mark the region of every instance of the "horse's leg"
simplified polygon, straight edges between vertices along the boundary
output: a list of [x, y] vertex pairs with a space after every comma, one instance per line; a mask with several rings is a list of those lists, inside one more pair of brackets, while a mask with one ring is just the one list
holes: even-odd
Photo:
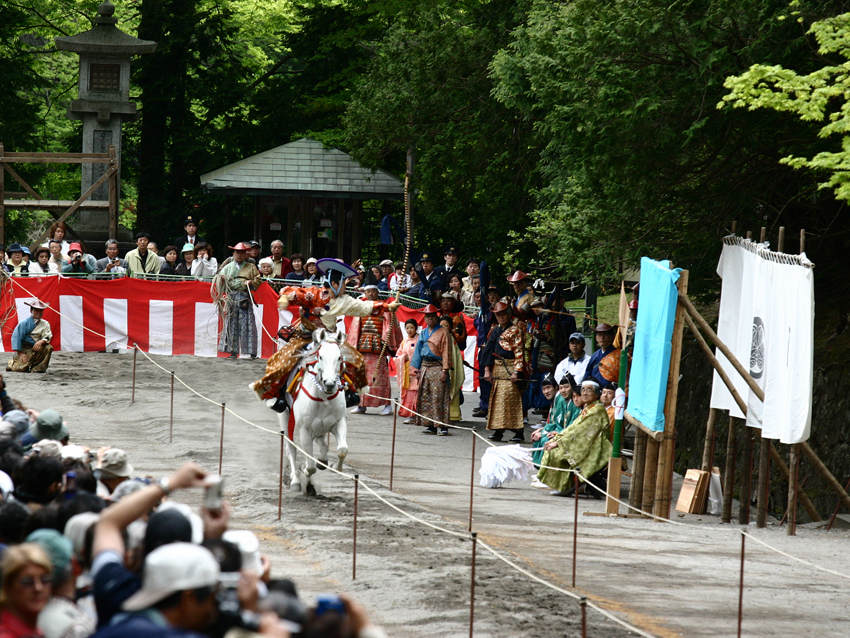
[[314, 489], [312, 485], [312, 476], [316, 471], [315, 461], [313, 459], [313, 435], [312, 428], [307, 424], [312, 424], [314, 416], [310, 415], [305, 418], [303, 425], [299, 426], [299, 431], [301, 446], [306, 455], [306, 465], [304, 490], [306, 494]]
[[323, 435], [315, 437], [314, 442], [318, 444], [318, 450], [316, 455], [319, 460], [317, 467], [320, 470], [325, 470], [328, 466], [328, 447], [327, 438]]
[[[290, 481], [290, 491], [301, 491], [301, 484], [298, 476], [296, 462], [296, 450], [287, 437], [285, 435], [284, 440], [284, 445], [285, 453], [289, 463]], [[280, 430], [282, 434], [286, 435], [288, 428], [288, 422], [289, 412], [287, 411], [284, 413], [279, 413], [278, 416], [280, 424]]]
[[347, 424], [345, 414], [345, 409], [343, 409], [341, 418], [337, 422], [332, 429], [336, 439], [337, 445], [338, 461], [337, 470], [342, 472], [344, 460], [348, 452], [348, 448], [346, 439], [347, 435]]

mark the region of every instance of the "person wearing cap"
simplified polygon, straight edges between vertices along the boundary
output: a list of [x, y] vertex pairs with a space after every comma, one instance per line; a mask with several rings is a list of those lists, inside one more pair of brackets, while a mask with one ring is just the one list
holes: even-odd
[[95, 620], [75, 602], [76, 578], [82, 571], [70, 540], [54, 529], [38, 529], [27, 536], [26, 541], [40, 546], [49, 556], [52, 567], [51, 596], [38, 616], [37, 625], [46, 638], [65, 638], [90, 636], [95, 632], [96, 626]]
[[527, 274], [520, 270], [516, 270], [506, 279], [512, 286], [514, 291], [513, 310], [514, 314], [521, 318], [529, 318], [532, 314], [530, 303], [534, 298], [534, 293], [531, 284], [531, 279]]
[[585, 378], [590, 358], [585, 352], [585, 336], [580, 332], [574, 332], [569, 337], [569, 354], [566, 358], [559, 362], [555, 369], [554, 375], [556, 379], [564, 378], [568, 373], [572, 375], [576, 384], [580, 384]]
[[304, 285], [310, 285], [321, 284], [322, 280], [322, 275], [318, 270], [316, 265], [317, 263], [317, 259], [311, 256], [305, 263], [305, 272]]
[[9, 245], [6, 251], [8, 259], [3, 265], [4, 270], [12, 276], [28, 276], [28, 266], [23, 259], [24, 255], [23, 248], [19, 243], [16, 242]]
[[95, 477], [98, 481], [96, 494], [105, 500], [109, 500], [118, 486], [129, 479], [133, 472], [134, 468], [128, 461], [128, 455], [124, 450], [117, 448], [101, 448], [97, 455], [97, 464], [94, 471]]
[[[584, 405], [581, 413], [572, 424], [544, 445], [544, 453], [537, 477], [540, 482], [552, 488], [551, 495], [564, 496], [572, 493], [570, 486], [574, 483], [572, 474], [558, 469], [576, 469], [586, 478], [592, 480], [595, 485], [604, 487], [604, 478], [594, 476], [606, 467], [613, 448], [607, 437], [609, 422], [607, 412], [599, 400], [601, 393], [600, 385], [595, 380], [585, 380], [582, 384], [581, 395]], [[596, 498], [602, 498], [605, 494], [591, 488], [592, 495]]]
[[457, 274], [462, 277], [462, 272], [457, 266], [459, 254], [459, 248], [455, 245], [448, 245], [444, 251], [444, 265], [436, 268], [434, 272], [440, 279], [442, 290], [449, 290], [448, 277], [453, 274]]
[[232, 261], [223, 266], [216, 279], [217, 293], [224, 298], [225, 304], [224, 329], [220, 339], [219, 350], [230, 354], [230, 358], [238, 358], [239, 354], [250, 354], [252, 360], [257, 358], [257, 334], [253, 301], [250, 291], [256, 290], [262, 283], [259, 272], [255, 265], [247, 261], [248, 245], [240, 241], [236, 246], [229, 247], [233, 252]]
[[[558, 387], [558, 393], [546, 424], [540, 429], [531, 434], [533, 444], [532, 461], [538, 470], [543, 458], [545, 444], [556, 437], [559, 433], [571, 425], [581, 413], [583, 402], [581, 396], [581, 387], [572, 385], [569, 378], [562, 378]], [[532, 480], [532, 487], [549, 489], [547, 485], [541, 482], [535, 475]]]
[[247, 256], [247, 261], [255, 265], [259, 261], [261, 249], [261, 245], [259, 241], [255, 240], [250, 240], [252, 241], [247, 242], [248, 247]]
[[273, 274], [274, 278], [281, 279], [286, 278], [288, 274], [292, 272], [292, 268], [290, 260], [284, 256], [284, 245], [281, 240], [277, 239], [271, 242], [270, 246], [271, 256], [273, 263]]
[[95, 272], [108, 274], [114, 277], [125, 274], [129, 269], [129, 265], [126, 259], [119, 258], [119, 242], [115, 239], [108, 239], [105, 243], [105, 249], [106, 257], [100, 259], [95, 262]]
[[451, 399], [449, 389], [449, 374], [452, 364], [449, 333], [439, 327], [438, 319], [439, 309], [432, 303], [417, 311], [424, 315], [425, 325], [420, 332], [411, 360], [411, 374], [418, 377], [419, 385], [416, 410], [418, 414], [413, 417], [413, 424], [426, 427], [422, 434], [431, 434], [448, 435], [449, 404]]
[[182, 258], [179, 264], [175, 268], [175, 273], [177, 276], [188, 277], [192, 277], [192, 270], [195, 252], [195, 247], [188, 242], [182, 246], [181, 255]]
[[439, 299], [440, 293], [444, 290], [442, 278], [438, 275], [434, 269], [434, 258], [431, 252], [426, 251], [421, 254], [418, 264], [422, 270], [417, 272], [423, 285], [423, 289], [421, 295], [424, 299], [427, 295], [427, 301], [435, 302]]
[[390, 259], [385, 259], [378, 264], [382, 275], [381, 280], [387, 287], [387, 290], [394, 291], [398, 289], [398, 278], [395, 273], [395, 268], [393, 263]]
[[68, 255], [68, 260], [63, 263], [61, 270], [62, 274], [89, 274], [95, 271], [89, 264], [88, 260], [84, 259], [81, 244], [77, 242], [72, 242], [69, 248]]
[[525, 370], [525, 357], [524, 342], [525, 324], [511, 317], [511, 307], [500, 300], [493, 308], [497, 324], [491, 328], [478, 365], [484, 365], [485, 372], [484, 377], [492, 381], [492, 387], [488, 408], [487, 429], [493, 431], [489, 439], [501, 442], [505, 430], [512, 430], [514, 435], [510, 442], [523, 442], [524, 422], [522, 400], [522, 394], [517, 384]]
[[12, 334], [12, 348], [16, 353], [7, 363], [6, 371], [23, 372], [46, 372], [54, 348], [50, 344], [53, 335], [49, 322], [43, 318], [44, 311], [49, 306], [40, 300], [36, 299], [24, 303], [31, 307], [31, 316], [18, 324]]
[[137, 248], [129, 251], [125, 256], [132, 277], [143, 277], [150, 274], [156, 274], [160, 272], [161, 267], [159, 259], [156, 253], [147, 249], [150, 242], [150, 235], [146, 232], [140, 232], [135, 235]]
[[379, 301], [379, 290], [376, 284], [370, 283], [364, 286], [365, 299], [374, 303], [372, 313], [365, 317], [353, 317], [345, 340], [363, 356], [366, 375], [370, 387], [368, 395], [361, 397], [360, 405], [350, 411], [354, 414], [364, 414], [369, 407], [382, 409], [380, 415], [389, 415], [393, 413], [391, 402], [392, 397], [387, 356], [393, 357], [398, 348], [402, 338], [400, 329], [392, 314], [383, 304], [376, 306], [374, 304]]
[[184, 220], [183, 225], [185, 234], [175, 239], [173, 244], [179, 246], [184, 246], [188, 243], [194, 247], [202, 243], [205, 243], [205, 239], [198, 235], [198, 218], [193, 215], [188, 215]]
[[[346, 294], [346, 280], [357, 275], [355, 267], [331, 258], [317, 260], [317, 268], [323, 275], [322, 287], [314, 286], [307, 287], [287, 286], [280, 291], [278, 307], [284, 311], [291, 305], [300, 308], [300, 315], [292, 322], [299, 328], [278, 351], [268, 360], [264, 377], [251, 385], [260, 399], [266, 401], [268, 406], [282, 413], [289, 409], [287, 404], [291, 399], [286, 392], [287, 375], [301, 360], [302, 349], [312, 341], [312, 332], [320, 325], [329, 331], [335, 331], [339, 317], [370, 317], [373, 312], [396, 311], [401, 304], [392, 300], [378, 301], [356, 299]], [[362, 393], [368, 390], [368, 382], [363, 356], [347, 342], [340, 345], [342, 356], [350, 372], [354, 388]]]
[[596, 341], [599, 347], [588, 360], [586, 378], [592, 378], [602, 387], [608, 382], [617, 382], [619, 378], [620, 356], [620, 349], [614, 347], [613, 342], [618, 328], [605, 323], [599, 323], [594, 330]]

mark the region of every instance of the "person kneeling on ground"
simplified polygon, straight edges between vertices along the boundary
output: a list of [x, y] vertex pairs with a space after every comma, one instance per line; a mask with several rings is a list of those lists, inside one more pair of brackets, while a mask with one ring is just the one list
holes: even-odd
[[[571, 424], [580, 415], [583, 404], [581, 398], [581, 389], [570, 384], [569, 378], [565, 377], [560, 382], [557, 396], [550, 412], [548, 422], [540, 429], [532, 433], [532, 442], [535, 443], [532, 455], [532, 461], [538, 469], [544, 454], [543, 446]], [[534, 477], [533, 482], [533, 487], [547, 487]], [[547, 388], [544, 384], [544, 393]]]
[[24, 372], [45, 372], [49, 364], [53, 348], [50, 344], [52, 333], [50, 325], [43, 317], [44, 311], [49, 306], [37, 299], [30, 302], [25, 302], [31, 309], [31, 317], [18, 324], [12, 335], [12, 347], [15, 351], [15, 355], [7, 364], [7, 371]]
[[[589, 480], [607, 465], [612, 452], [612, 447], [606, 436], [608, 431], [609, 421], [607, 413], [599, 400], [601, 393], [598, 383], [591, 380], [585, 380], [582, 385], [581, 396], [585, 406], [580, 415], [573, 423], [545, 445], [540, 469], [537, 476], [541, 482], [553, 489], [551, 495], [567, 495], [571, 493], [569, 489], [572, 479], [571, 473], [561, 470], [571, 469], [578, 470]], [[601, 499], [602, 495], [594, 490], [593, 496]]]

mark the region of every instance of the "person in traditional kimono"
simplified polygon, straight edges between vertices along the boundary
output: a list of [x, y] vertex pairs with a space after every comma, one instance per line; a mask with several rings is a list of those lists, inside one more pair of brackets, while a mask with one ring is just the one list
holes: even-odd
[[463, 356], [455, 341], [453, 332], [454, 324], [452, 317], [443, 315], [440, 319], [440, 324], [442, 328], [446, 330], [450, 337], [450, 348], [452, 365], [449, 376], [449, 392], [450, 396], [449, 411], [449, 422], [457, 422], [462, 420], [460, 408], [462, 400], [462, 394], [461, 390], [465, 378], [463, 366]]
[[417, 397], [419, 381], [417, 376], [411, 374], [410, 364], [418, 337], [418, 323], [412, 319], [408, 319], [405, 323], [405, 329], [406, 335], [399, 347], [394, 359], [396, 370], [396, 376], [399, 387], [401, 405], [397, 414], [406, 419], [405, 423], [412, 423], [413, 412], [416, 408]]
[[[609, 422], [607, 412], [599, 400], [601, 393], [600, 385], [592, 380], [585, 380], [582, 384], [582, 398], [584, 406], [580, 415], [573, 423], [544, 445], [544, 452], [537, 478], [553, 490], [550, 494], [560, 496], [572, 494], [573, 474], [559, 469], [576, 469], [584, 476], [592, 480], [599, 471], [606, 467], [612, 452], [612, 447], [607, 437]], [[599, 499], [604, 495], [592, 489], [592, 494]]]
[[557, 320], [545, 307], [545, 301], [543, 297], [537, 297], [530, 302], [532, 314], [528, 323], [526, 339], [527, 344], [530, 373], [530, 381], [528, 387], [524, 393], [523, 402], [524, 411], [533, 410], [537, 413], [544, 415], [544, 421], [551, 402], [546, 400], [543, 394], [541, 383], [546, 374], [551, 374], [555, 367], [555, 354], [553, 345]]
[[452, 342], [451, 336], [439, 326], [438, 319], [439, 309], [432, 303], [419, 310], [425, 317], [426, 325], [420, 332], [411, 360], [412, 374], [419, 377], [416, 412], [419, 413], [413, 417], [413, 424], [426, 427], [422, 434], [438, 434], [444, 437], [450, 433], [445, 425], [448, 421], [450, 396], [449, 387], [450, 378], [449, 373], [452, 368], [451, 346]]
[[501, 301], [492, 306], [497, 324], [491, 328], [484, 349], [479, 358], [479, 365], [484, 365], [485, 369], [484, 377], [492, 382], [487, 418], [487, 429], [493, 431], [489, 438], [494, 441], [501, 441], [505, 430], [512, 430], [514, 435], [510, 442], [522, 442], [524, 429], [522, 405], [522, 394], [517, 384], [525, 370], [524, 342], [525, 324], [511, 317], [511, 307]]
[[248, 248], [244, 242], [240, 242], [229, 248], [234, 251], [232, 261], [222, 268], [215, 281], [218, 292], [225, 298], [224, 329], [220, 339], [219, 350], [230, 354], [229, 358], [238, 358], [240, 353], [249, 353], [252, 359], [257, 359], [257, 332], [254, 311], [254, 304], [248, 289], [256, 290], [262, 282], [259, 272], [255, 265], [246, 261]]
[[7, 371], [22, 372], [46, 372], [53, 350], [50, 344], [52, 333], [50, 325], [43, 317], [44, 312], [48, 305], [36, 299], [24, 303], [31, 307], [31, 316], [18, 324], [12, 333], [12, 347], [15, 352], [14, 357], [7, 364]]
[[587, 366], [587, 372], [585, 378], [590, 378], [594, 380], [603, 388], [607, 382], [618, 382], [619, 378], [620, 356], [620, 349], [613, 346], [617, 327], [604, 323], [599, 323], [594, 330], [599, 349], [592, 354]]
[[[539, 467], [544, 453], [543, 446], [550, 440], [567, 427], [580, 415], [583, 404], [581, 397], [581, 388], [571, 386], [569, 380], [565, 378], [559, 383], [558, 394], [549, 413], [549, 420], [543, 427], [533, 432], [531, 438], [534, 449], [532, 456], [533, 463]], [[534, 487], [546, 487], [535, 478], [533, 482]]]
[[[366, 376], [370, 385], [369, 394], [375, 396], [363, 396], [359, 405], [350, 411], [355, 414], [364, 414], [369, 407], [382, 407], [381, 415], [391, 415], [393, 411], [391, 401], [391, 391], [387, 353], [393, 356], [401, 340], [401, 332], [393, 314], [382, 305], [374, 307], [371, 313], [364, 317], [354, 317], [349, 327], [347, 342], [364, 357]], [[364, 288], [366, 299], [374, 303], [379, 301], [379, 290], [376, 284], [367, 284]]]
[[513, 309], [514, 315], [523, 319], [527, 319], [531, 317], [532, 313], [530, 304], [534, 297], [534, 292], [530, 285], [530, 279], [528, 275], [521, 270], [517, 270], [506, 279], [513, 287], [515, 298], [513, 302]]
[[608, 382], [603, 386], [600, 400], [605, 408], [608, 415], [610, 424], [609, 429], [608, 439], [613, 442], [613, 438], [615, 422], [615, 407], [613, 403], [616, 394], [617, 384], [615, 383]]
[[[312, 341], [312, 332], [319, 326], [331, 331], [336, 330], [338, 319], [343, 316], [368, 317], [376, 310], [394, 312], [401, 305], [397, 302], [361, 300], [355, 299], [346, 294], [346, 280], [357, 275], [357, 271], [351, 266], [335, 259], [325, 258], [315, 262], [323, 277], [322, 287], [286, 286], [280, 292], [278, 307], [284, 311], [291, 306], [300, 307], [300, 317], [293, 322], [294, 330], [288, 335], [286, 344], [270, 357], [266, 366], [265, 375], [251, 386], [257, 394], [273, 410], [283, 413], [290, 408], [290, 398], [287, 392], [287, 382], [289, 374], [300, 360], [302, 352]], [[340, 348], [352, 388], [362, 394], [369, 390], [363, 355], [348, 343], [342, 343]]]

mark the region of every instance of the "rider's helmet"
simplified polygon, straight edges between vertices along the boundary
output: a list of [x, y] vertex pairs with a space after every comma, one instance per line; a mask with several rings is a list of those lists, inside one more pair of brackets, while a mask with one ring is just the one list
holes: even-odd
[[357, 276], [358, 272], [351, 266], [339, 260], [331, 258], [323, 258], [316, 261], [316, 267], [323, 276], [323, 284], [334, 292], [335, 295], [339, 295], [345, 280], [351, 277]]

